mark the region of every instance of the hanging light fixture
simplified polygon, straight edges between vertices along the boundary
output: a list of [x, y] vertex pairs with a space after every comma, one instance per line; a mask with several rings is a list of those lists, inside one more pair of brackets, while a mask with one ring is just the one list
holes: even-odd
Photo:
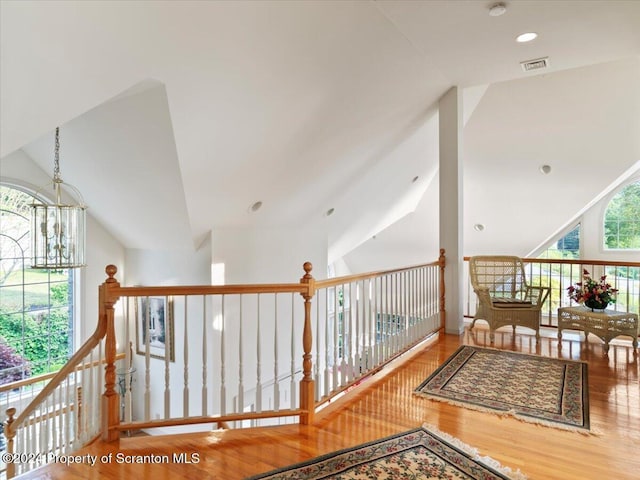
[[52, 182], [55, 204], [48, 204], [39, 201], [40, 196], [36, 194], [37, 199], [31, 206], [32, 268], [47, 269], [61, 269], [81, 267], [85, 266], [85, 233], [86, 207], [78, 189], [66, 182], [65, 189], [71, 190], [78, 201], [77, 205], [63, 203], [62, 179], [60, 175], [59, 158], [59, 128], [56, 128], [55, 137], [54, 172]]

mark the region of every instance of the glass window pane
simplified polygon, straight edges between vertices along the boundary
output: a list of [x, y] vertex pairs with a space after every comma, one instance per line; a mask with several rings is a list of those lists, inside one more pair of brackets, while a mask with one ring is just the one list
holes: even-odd
[[604, 218], [604, 235], [603, 242], [606, 249], [640, 249], [640, 182], [636, 182], [627, 186], [617, 193], [611, 200], [607, 207]]
[[70, 286], [73, 279], [72, 272], [66, 270], [58, 271], [34, 270], [30, 268], [30, 205], [34, 199], [31, 195], [11, 187], [0, 185], [0, 198], [2, 205], [0, 212], [0, 325], [0, 354], [2, 361], [0, 372], [0, 383], [7, 383], [30, 376], [57, 370], [67, 361], [73, 350], [73, 334], [71, 309], [73, 292]]

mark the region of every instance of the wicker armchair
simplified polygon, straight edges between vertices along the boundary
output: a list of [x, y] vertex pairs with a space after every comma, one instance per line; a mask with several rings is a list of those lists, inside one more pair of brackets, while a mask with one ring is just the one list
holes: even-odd
[[514, 334], [517, 325], [534, 329], [538, 340], [542, 306], [549, 293], [549, 288], [530, 286], [527, 282], [522, 259], [514, 256], [474, 256], [469, 259], [470, 281], [478, 299], [478, 304], [475, 316], [470, 328], [474, 327], [476, 321], [480, 319], [485, 320], [489, 325], [491, 342], [493, 342], [495, 330], [506, 325], [512, 325]]

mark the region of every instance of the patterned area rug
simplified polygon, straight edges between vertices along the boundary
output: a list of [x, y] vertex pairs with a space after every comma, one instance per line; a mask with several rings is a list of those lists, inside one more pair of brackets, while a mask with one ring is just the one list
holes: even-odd
[[383, 480], [410, 479], [421, 480], [425, 479], [468, 480], [523, 480], [527, 478], [518, 471], [502, 467], [489, 457], [479, 457], [476, 450], [431, 426], [421, 428], [342, 451], [332, 453], [306, 462], [252, 477], [246, 480], [266, 479], [271, 480], [318, 480], [323, 479], [346, 480], [369, 479]]
[[441, 366], [415, 390], [416, 394], [470, 408], [502, 414], [512, 415], [518, 419], [566, 429], [589, 432], [587, 363], [463, 345]]

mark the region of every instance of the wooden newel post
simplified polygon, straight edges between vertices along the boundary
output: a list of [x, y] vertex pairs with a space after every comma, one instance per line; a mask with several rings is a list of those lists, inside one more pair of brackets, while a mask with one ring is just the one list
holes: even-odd
[[[15, 419], [16, 408], [11, 407], [6, 410], [7, 417], [8, 417], [4, 425], [4, 434], [7, 440], [6, 451], [7, 454], [11, 454], [15, 453], [14, 443], [15, 431], [13, 431], [12, 425]], [[15, 462], [11, 461], [6, 462], [6, 478], [9, 479], [15, 477]]]
[[445, 263], [446, 265], [445, 249], [441, 248], [438, 262], [440, 270], [440, 297], [439, 301], [440, 319], [440, 330], [444, 330], [446, 323], [445, 293]]
[[108, 265], [105, 270], [108, 276], [107, 280], [99, 287], [99, 321], [106, 334], [105, 343], [105, 390], [102, 400], [102, 439], [108, 442], [118, 440], [119, 432], [115, 427], [119, 426], [120, 418], [119, 395], [115, 388], [116, 382], [115, 366], [116, 352], [116, 342], [114, 312], [114, 305], [118, 298], [117, 294], [112, 291], [120, 286], [114, 277], [118, 269], [113, 265]]
[[314, 381], [312, 377], [312, 346], [313, 340], [312, 336], [311, 313], [311, 300], [315, 292], [315, 281], [311, 275], [312, 265], [310, 262], [305, 262], [303, 266], [305, 274], [299, 282], [308, 286], [307, 290], [301, 294], [304, 299], [305, 314], [303, 336], [303, 376], [300, 386], [300, 409], [306, 412], [301, 415], [300, 423], [306, 425], [313, 423], [315, 408], [314, 390], [315, 391]]

